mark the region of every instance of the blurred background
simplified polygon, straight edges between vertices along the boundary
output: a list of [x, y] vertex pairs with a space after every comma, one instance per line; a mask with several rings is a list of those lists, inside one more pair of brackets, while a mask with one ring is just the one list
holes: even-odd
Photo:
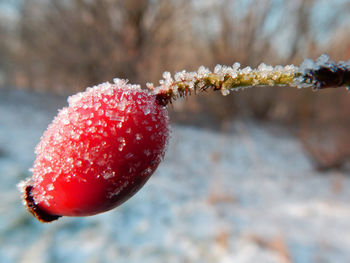
[[332, 59], [348, 61], [350, 57], [350, 0], [202, 0], [0, 0], [0, 179], [0, 262], [251, 262], [350, 262], [350, 139], [350, 93], [345, 89], [332, 89], [315, 92], [305, 89], [268, 87], [243, 90], [224, 96], [211, 92], [176, 101], [169, 109], [173, 126], [172, 137], [165, 160], [145, 187], [130, 201], [111, 212], [88, 218], [65, 218], [51, 224], [40, 224], [26, 212], [21, 203], [16, 183], [31, 175], [28, 171], [34, 159], [34, 148], [48, 124], [60, 108], [66, 105], [66, 97], [93, 85], [119, 77], [144, 86], [146, 82], [158, 83], [164, 71], [196, 70], [201, 64], [212, 69], [216, 64], [231, 65], [235, 62], [254, 67], [263, 62], [274, 65], [299, 64], [306, 58], [316, 58], [323, 53], [329, 54]]

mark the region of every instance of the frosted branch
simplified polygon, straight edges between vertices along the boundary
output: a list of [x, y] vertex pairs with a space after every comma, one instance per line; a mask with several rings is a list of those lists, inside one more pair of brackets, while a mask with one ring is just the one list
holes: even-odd
[[238, 90], [244, 88], [260, 86], [290, 86], [302, 88], [305, 87], [310, 87], [314, 89], [319, 89], [337, 87], [350, 87], [350, 66], [349, 62], [334, 62], [326, 55], [322, 55], [315, 61], [307, 58], [299, 67], [294, 65], [280, 66], [270, 66], [263, 63], [259, 65], [255, 70], [250, 67], [240, 68], [240, 64], [236, 63], [230, 66], [217, 65], [212, 72], [203, 66], [199, 67], [198, 71], [192, 72], [182, 71], [176, 73], [173, 78], [169, 72], [163, 72], [163, 79], [159, 81], [159, 86], [154, 86], [152, 82], [145, 85], [157, 96], [158, 104], [165, 105], [178, 98], [209, 89], [218, 90], [224, 95], [228, 95], [233, 90]]

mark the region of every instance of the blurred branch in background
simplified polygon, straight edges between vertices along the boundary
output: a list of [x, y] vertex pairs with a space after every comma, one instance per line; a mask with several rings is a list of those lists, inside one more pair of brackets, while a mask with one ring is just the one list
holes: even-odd
[[[186, 10], [187, 1], [177, 1], [176, 5], [169, 1], [152, 1], [148, 0], [136, 1], [112, 0], [90, 1], [79, 0], [67, 1], [50, 0], [46, 2], [30, 0], [23, 4], [20, 25], [20, 33], [21, 49], [17, 57], [17, 62], [21, 67], [18, 73], [26, 86], [42, 89], [68, 90], [72, 89], [78, 90], [86, 86], [109, 80], [115, 77], [127, 78], [134, 83], [141, 83], [155, 78], [154, 73], [167, 68], [174, 69], [170, 62], [175, 51], [179, 53], [184, 49], [184, 37], [180, 37], [176, 18], [178, 14]], [[186, 33], [182, 31], [181, 35], [185, 37]]]
[[0, 15], [0, 87], [7, 84], [11, 80], [10, 76], [13, 64], [13, 51], [16, 47], [17, 42], [15, 40], [14, 35], [15, 33], [12, 26], [7, 24], [9, 23], [8, 22], [12, 21], [7, 17], [3, 15]]
[[[19, 15], [16, 23], [6, 21], [6, 17], [0, 17], [0, 81], [10, 83], [15, 86], [69, 94], [104, 81], [111, 81], [113, 77], [126, 78], [131, 82], [143, 85], [147, 82], [157, 83], [163, 71], [196, 70], [201, 64], [211, 68], [218, 63], [229, 65], [239, 61], [243, 67], [249, 65], [254, 67], [263, 62], [271, 64], [298, 64], [307, 57], [315, 58], [326, 52], [335, 60], [348, 60], [350, 56], [350, 36], [349, 32], [350, 4], [346, 1], [283, 0], [279, 1], [265, 0], [180, 1], [170, 0], [75, 0], [68, 1], [56, 0], [14, 1]], [[172, 119], [179, 122], [222, 128], [235, 117], [247, 117], [296, 125], [309, 132], [311, 123], [316, 127], [325, 123], [349, 133], [350, 97], [346, 90], [332, 90], [319, 92], [315, 95], [312, 91], [273, 87], [264, 89], [251, 89], [224, 97], [216, 93], [191, 97], [186, 101], [177, 100], [172, 111]], [[321, 155], [307, 145], [306, 134], [302, 133], [302, 142], [314, 158]], [[343, 140], [338, 145], [345, 145], [346, 136], [337, 136], [337, 140]]]

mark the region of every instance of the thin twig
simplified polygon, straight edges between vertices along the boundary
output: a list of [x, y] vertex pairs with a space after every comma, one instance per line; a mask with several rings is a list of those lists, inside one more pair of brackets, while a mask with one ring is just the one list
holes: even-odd
[[281, 87], [286, 86], [290, 86], [302, 88], [312, 88], [315, 90], [327, 88], [350, 87], [350, 63], [342, 61], [338, 62], [331, 61], [328, 56], [324, 54], [315, 61], [307, 58], [299, 67], [294, 65], [280, 66], [270, 66], [263, 63], [255, 69], [248, 67], [241, 69], [239, 63], [235, 63], [232, 67], [227, 66], [217, 65], [213, 72], [202, 66], [195, 72], [190, 72], [182, 71], [175, 74], [173, 79], [169, 72], [164, 72], [162, 80], [159, 81], [160, 85], [155, 87], [152, 83], [145, 84], [156, 96], [158, 104], [165, 106], [177, 98], [186, 97], [192, 94], [209, 89], [218, 90], [224, 95], [228, 95], [230, 91], [244, 88], [255, 87], [277, 86]]

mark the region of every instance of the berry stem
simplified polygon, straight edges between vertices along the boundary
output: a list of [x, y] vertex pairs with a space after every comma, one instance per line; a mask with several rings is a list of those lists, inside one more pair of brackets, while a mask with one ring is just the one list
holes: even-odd
[[235, 63], [232, 67], [227, 66], [217, 65], [213, 72], [202, 66], [195, 72], [190, 72], [182, 71], [175, 74], [173, 79], [169, 72], [163, 72], [163, 79], [159, 81], [160, 85], [156, 87], [150, 82], [145, 85], [156, 95], [157, 103], [164, 106], [170, 103], [175, 99], [183, 97], [209, 89], [221, 91], [224, 96], [229, 94], [233, 90], [252, 87], [280, 86], [279, 87], [289, 86], [301, 88], [312, 88], [315, 90], [327, 88], [350, 87], [350, 62], [333, 62], [328, 56], [324, 54], [315, 61], [307, 58], [299, 67], [294, 65], [280, 66], [270, 66], [263, 63], [255, 69], [248, 67], [241, 69], [239, 63]]

